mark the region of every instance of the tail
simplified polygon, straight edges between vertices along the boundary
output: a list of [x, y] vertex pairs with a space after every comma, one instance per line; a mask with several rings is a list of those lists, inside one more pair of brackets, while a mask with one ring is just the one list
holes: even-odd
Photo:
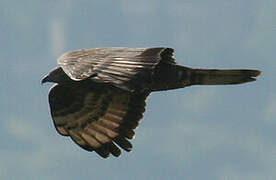
[[259, 76], [261, 73], [261, 71], [255, 70], [242, 69], [228, 70], [207, 69], [191, 69], [190, 80], [191, 85], [219, 85], [236, 84], [240, 84], [255, 81], [255, 77]]
[[158, 91], [174, 89], [182, 88], [187, 86], [196, 85], [221, 85], [236, 84], [240, 84], [255, 81], [255, 77], [259, 76], [262, 72], [257, 70], [239, 69], [229, 70], [207, 69], [195, 69], [183, 66], [167, 64], [161, 64], [155, 69], [151, 87], [151, 91]]

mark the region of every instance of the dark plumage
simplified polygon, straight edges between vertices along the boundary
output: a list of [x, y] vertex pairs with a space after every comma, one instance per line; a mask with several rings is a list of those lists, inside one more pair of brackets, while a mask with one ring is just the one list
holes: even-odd
[[66, 53], [58, 59], [59, 66], [49, 73], [41, 82], [53, 82], [57, 84], [52, 87], [49, 93], [49, 102], [52, 116], [56, 129], [61, 135], [70, 136], [72, 140], [85, 150], [90, 151], [94, 151], [102, 157], [106, 158], [111, 154], [115, 156], [120, 156], [121, 152], [118, 146], [127, 151], [131, 150], [132, 146], [129, 140], [135, 136], [134, 130], [138, 125], [143, 116], [145, 109], [145, 101], [150, 92], [174, 89], [194, 85], [214, 85], [239, 84], [253, 81], [261, 72], [257, 70], [236, 70], [194, 69], [177, 65], [173, 55], [173, 49], [169, 48], [94, 48], [96, 49], [79, 50]]

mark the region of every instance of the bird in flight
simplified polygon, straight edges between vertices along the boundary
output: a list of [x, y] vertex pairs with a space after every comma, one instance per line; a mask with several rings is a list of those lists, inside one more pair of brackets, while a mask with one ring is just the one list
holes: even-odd
[[206, 69], [196, 69], [183, 66], [177, 65], [173, 55], [173, 48], [128, 48], [114, 47], [112, 48], [98, 48], [73, 51], [63, 54], [58, 60], [58, 67], [54, 69], [46, 76], [42, 79], [42, 83], [49, 82], [56, 83], [51, 88], [49, 94], [49, 102], [51, 114], [55, 127], [59, 134], [70, 137], [74, 142], [87, 151], [94, 151], [103, 158], [107, 158], [111, 154], [117, 157], [121, 154], [120, 147], [126, 151], [131, 151], [132, 145], [129, 140], [134, 138], [135, 134], [134, 130], [138, 125], [143, 116], [145, 109], [145, 101], [147, 97], [151, 92], [168, 90], [182, 88], [193, 85], [217, 85], [238, 84], [256, 81], [255, 77], [260, 75], [262, 71], [243, 69], [228, 70]]

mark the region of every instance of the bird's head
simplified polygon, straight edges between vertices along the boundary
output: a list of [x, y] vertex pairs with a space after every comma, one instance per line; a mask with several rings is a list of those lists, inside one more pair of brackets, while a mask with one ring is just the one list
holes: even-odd
[[43, 78], [41, 82], [42, 84], [48, 82], [60, 83], [59, 84], [65, 83], [69, 81], [72, 81], [66, 74], [62, 69], [61, 67], [56, 67], [58, 68], [53, 69], [50, 73]]

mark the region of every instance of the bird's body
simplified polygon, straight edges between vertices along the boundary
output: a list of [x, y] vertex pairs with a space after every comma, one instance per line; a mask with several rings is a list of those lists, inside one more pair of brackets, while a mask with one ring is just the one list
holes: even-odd
[[68, 136], [82, 148], [89, 151], [96, 151], [101, 157], [107, 157], [110, 153], [116, 156], [120, 156], [120, 150], [115, 144], [127, 151], [131, 150], [131, 143], [126, 139], [132, 139], [134, 136], [134, 130], [143, 116], [145, 109], [145, 101], [150, 92], [181, 88], [193, 85], [214, 85], [239, 84], [254, 81], [254, 77], [259, 75], [261, 71], [253, 70], [227, 70], [205, 69], [195, 69], [177, 65], [173, 55], [173, 49], [169, 48], [96, 48], [94, 49], [72, 51], [61, 56], [58, 60], [59, 66], [47, 75], [42, 82], [53, 82], [58, 83], [51, 90], [49, 94], [49, 100], [51, 113], [56, 129], [61, 135]]

